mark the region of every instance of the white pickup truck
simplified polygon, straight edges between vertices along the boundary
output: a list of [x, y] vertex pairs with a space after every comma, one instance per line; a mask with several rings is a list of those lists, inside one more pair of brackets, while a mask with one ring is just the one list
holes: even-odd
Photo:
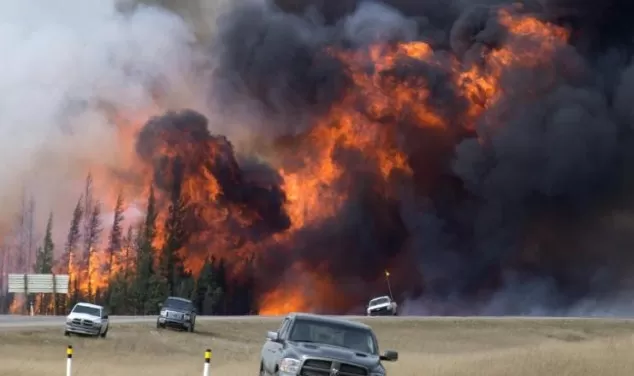
[[105, 338], [108, 332], [109, 326], [109, 322], [108, 315], [103, 307], [95, 304], [81, 302], [76, 304], [66, 318], [65, 329], [64, 334], [69, 337], [71, 333], [95, 336], [99, 336]]
[[398, 305], [388, 296], [381, 296], [372, 299], [369, 302], [366, 309], [367, 316], [390, 315], [397, 315], [397, 311]]

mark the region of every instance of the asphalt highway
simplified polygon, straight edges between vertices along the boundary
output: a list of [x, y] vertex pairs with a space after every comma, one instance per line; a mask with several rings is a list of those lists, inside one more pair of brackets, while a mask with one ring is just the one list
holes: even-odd
[[[13, 328], [48, 327], [62, 326], [65, 322], [65, 316], [37, 316], [15, 315], [0, 315], [0, 330]], [[264, 321], [268, 320], [275, 321], [281, 321], [281, 316], [259, 316], [255, 315], [247, 316], [202, 316], [197, 316], [197, 321], [218, 321], [229, 320], [233, 321], [242, 320], [251, 320]], [[154, 323], [157, 318], [157, 315], [149, 316], [115, 316], [113, 315], [109, 317], [110, 323], [115, 324], [148, 323]], [[350, 319], [355, 319], [366, 318], [365, 316], [335, 316]], [[390, 317], [390, 319], [413, 319], [418, 317], [406, 316], [401, 317]], [[371, 318], [381, 319], [380, 316]]]
[[[0, 329], [39, 327], [52, 327], [65, 325], [65, 316], [36, 316], [14, 315], [0, 315]], [[109, 320], [112, 324], [149, 323], [155, 322], [157, 316], [110, 316]], [[279, 320], [279, 317], [243, 316], [198, 316], [197, 320], [207, 321], [224, 320], [261, 320], [265, 319], [275, 320]]]
[[[391, 316], [387, 317], [383, 316], [370, 317], [360, 316], [336, 316], [348, 319], [391, 320], [422, 320], [426, 319], [443, 320], [463, 320], [467, 319], [484, 320], [490, 319], [495, 320], [503, 320], [508, 319], [515, 320], [519, 319], [534, 320], [589, 320], [596, 319], [596, 320], [607, 319], [604, 317], [539, 317], [532, 316], [512, 317], [508, 316], [500, 317], [486, 317], [482, 316], [474, 317], [456, 317], [446, 316], [442, 317], [422, 316]], [[14, 329], [36, 327], [55, 327], [64, 325], [65, 320], [65, 316], [36, 316], [14, 315], [0, 315], [0, 330], [7, 329]], [[239, 320], [278, 321], [282, 320], [280, 316], [197, 316], [197, 320], [208, 321], [219, 321], [228, 320], [235, 321]], [[155, 323], [157, 316], [110, 316], [110, 323], [115, 324], [150, 323]], [[612, 317], [611, 320], [617, 320], [634, 321], [630, 318], [616, 318]]]

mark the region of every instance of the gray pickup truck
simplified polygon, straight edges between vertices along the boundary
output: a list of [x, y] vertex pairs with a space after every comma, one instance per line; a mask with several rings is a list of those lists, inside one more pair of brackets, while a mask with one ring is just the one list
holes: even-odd
[[278, 331], [267, 332], [267, 340], [264, 344], [261, 353], [260, 376], [386, 376], [386, 371], [381, 361], [398, 361], [398, 353], [394, 351], [387, 351], [383, 354], [379, 354], [378, 342], [371, 328], [363, 323], [338, 318], [302, 313], [292, 313], [285, 317]]
[[157, 329], [168, 327], [184, 329], [190, 332], [194, 332], [196, 319], [196, 310], [191, 300], [178, 297], [169, 297], [160, 305], [160, 312], [156, 324]]

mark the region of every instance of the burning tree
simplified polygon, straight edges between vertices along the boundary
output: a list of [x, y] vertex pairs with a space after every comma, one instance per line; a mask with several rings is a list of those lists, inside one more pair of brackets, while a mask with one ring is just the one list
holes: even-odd
[[[42, 246], [38, 247], [36, 254], [35, 273], [46, 274], [53, 274], [55, 247], [53, 240], [53, 213], [50, 213], [47, 221], [45, 233]], [[33, 308], [38, 312], [48, 314], [54, 311], [52, 305], [57, 305], [57, 296], [54, 296], [52, 300], [45, 294], [41, 294], [37, 298]]]
[[[202, 311], [229, 313], [281, 313], [294, 310], [347, 313], [363, 306], [369, 294], [385, 290], [384, 269], [392, 271], [391, 284], [397, 298], [425, 301], [420, 311], [435, 313], [524, 313], [516, 291], [528, 285], [549, 293], [535, 299], [550, 309], [566, 307], [583, 297], [628, 283], [631, 270], [612, 260], [630, 260], [620, 244], [634, 244], [634, 240], [603, 223], [615, 207], [628, 205], [631, 131], [630, 90], [633, 75], [628, 69], [622, 77], [602, 71], [603, 44], [612, 47], [610, 33], [588, 21], [595, 12], [589, 5], [548, 1], [538, 7], [500, 4], [495, 6], [439, 7], [433, 2], [391, 1], [389, 5], [352, 1], [318, 4], [323, 20], [305, 15], [305, 2], [278, 1], [278, 5], [238, 5], [227, 14], [212, 43], [214, 55], [213, 87], [212, 120], [192, 109], [162, 111], [161, 90], [151, 91], [156, 103], [152, 110], [129, 114], [127, 109], [112, 109], [128, 166], [107, 178], [126, 189], [126, 204], [106, 189], [87, 180], [85, 192], [76, 204], [59, 269], [73, 275], [73, 295], [105, 300], [119, 312], [150, 313], [168, 293], [195, 298]], [[143, 223], [133, 223], [123, 238], [123, 212], [138, 201], [146, 201]], [[103, 212], [115, 211], [108, 244], [99, 242], [98, 201], [104, 202]], [[234, 131], [235, 140], [216, 133], [219, 118], [258, 126], [249, 132]], [[105, 266], [97, 272], [91, 268], [92, 259]], [[595, 265], [604, 265], [608, 273], [599, 273]]]

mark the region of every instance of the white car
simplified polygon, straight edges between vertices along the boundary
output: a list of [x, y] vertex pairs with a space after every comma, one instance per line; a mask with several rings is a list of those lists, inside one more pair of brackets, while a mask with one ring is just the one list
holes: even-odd
[[397, 303], [392, 300], [389, 296], [380, 296], [370, 300], [366, 309], [367, 316], [386, 315], [397, 315]]
[[103, 307], [95, 304], [81, 302], [76, 304], [66, 318], [65, 329], [64, 335], [68, 336], [73, 333], [86, 335], [106, 337], [109, 327], [109, 322], [108, 315]]

